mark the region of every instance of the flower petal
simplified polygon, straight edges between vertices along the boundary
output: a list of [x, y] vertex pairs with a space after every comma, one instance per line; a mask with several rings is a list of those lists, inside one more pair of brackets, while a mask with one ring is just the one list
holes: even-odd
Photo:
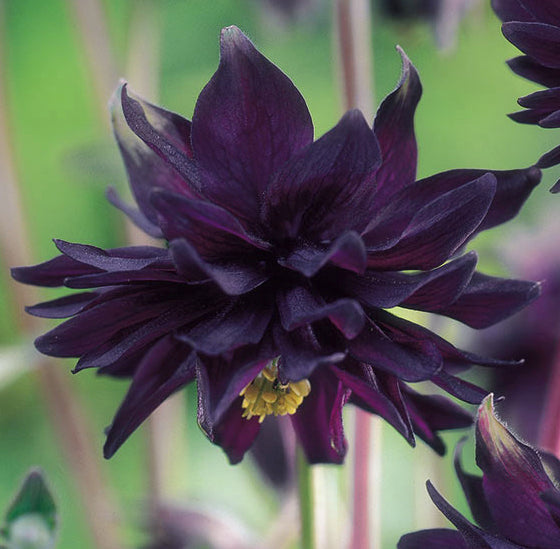
[[505, 37], [513, 44], [526, 54], [540, 63], [548, 67], [555, 68], [560, 68], [560, 57], [557, 55], [560, 48], [560, 28], [556, 27], [552, 25], [538, 22], [521, 22], [513, 21], [502, 24], [502, 31]]
[[190, 243], [183, 239], [171, 241], [170, 248], [172, 257], [179, 273], [189, 281], [204, 281], [211, 280], [218, 285], [223, 292], [232, 296], [244, 294], [263, 284], [268, 279], [268, 275], [263, 269], [259, 270], [258, 265], [234, 263], [214, 264], [204, 261]]
[[523, 547], [510, 542], [505, 539], [492, 536], [488, 534], [471, 523], [464, 517], [441, 496], [433, 486], [431, 482], [427, 481], [426, 485], [429, 494], [432, 500], [439, 510], [450, 520], [460, 533], [466, 542], [469, 549], [523, 549]]
[[136, 209], [123, 201], [117, 192], [115, 188], [109, 186], [106, 190], [105, 195], [108, 201], [114, 206], [121, 211], [139, 228], [151, 237], [158, 239], [163, 238], [163, 234], [160, 228], [147, 218], [140, 209]]
[[471, 277], [476, 264], [477, 258], [473, 251], [464, 256], [449, 262], [437, 269], [427, 272], [412, 274], [397, 272], [368, 270], [362, 275], [356, 275], [348, 273], [337, 277], [337, 284], [345, 294], [354, 297], [370, 307], [389, 308], [400, 305], [414, 309], [423, 310], [433, 310], [448, 305], [454, 301], [465, 287]]
[[476, 435], [476, 462], [483, 472], [483, 484], [484, 492], [498, 530], [520, 545], [538, 547], [544, 549], [557, 549], [560, 545], [560, 529], [551, 516], [546, 505], [539, 494], [556, 488], [547, 475], [537, 452], [519, 441], [499, 422], [494, 413], [492, 395], [489, 395], [479, 408]]
[[281, 291], [277, 295], [277, 304], [281, 322], [284, 329], [289, 331], [327, 317], [348, 339], [355, 337], [363, 328], [365, 321], [363, 310], [356, 301], [349, 299], [340, 299], [327, 304], [320, 298], [314, 295], [303, 286], [294, 286]]
[[521, 0], [491, 0], [491, 4], [493, 9], [503, 22], [512, 21], [530, 21], [534, 20], [534, 16], [528, 10], [524, 5]]
[[402, 536], [398, 542], [397, 549], [425, 549], [428, 547], [432, 549], [471, 549], [472, 546], [468, 545], [459, 532], [447, 529], [430, 529], [415, 532]]
[[193, 117], [192, 143], [196, 159], [214, 177], [203, 183], [203, 194], [245, 220], [255, 221], [259, 211], [259, 198], [269, 183], [272, 175], [296, 153], [313, 140], [313, 128], [310, 115], [304, 100], [289, 78], [257, 51], [251, 42], [238, 28], [232, 26], [222, 30], [219, 67], [198, 98]]
[[26, 312], [35, 316], [46, 318], [66, 318], [74, 315], [80, 312], [99, 296], [99, 292], [83, 292], [78, 294], [73, 294], [25, 308]]
[[458, 320], [474, 328], [481, 329], [492, 325], [512, 315], [527, 305], [540, 295], [540, 283], [494, 277], [475, 272], [468, 286], [457, 300], [450, 306], [438, 311], [438, 313]]
[[300, 272], [309, 278], [318, 273], [321, 268], [330, 263], [346, 270], [358, 273], [363, 273], [366, 268], [366, 252], [363, 241], [355, 231], [350, 231], [343, 234], [339, 237], [329, 246], [320, 248], [312, 246], [300, 246], [287, 257], [278, 260], [279, 264]]
[[403, 392], [406, 408], [409, 414], [415, 434], [440, 455], [444, 455], [446, 450], [445, 443], [439, 435], [439, 431], [471, 427], [474, 419], [470, 413], [447, 398], [440, 395], [429, 395], [421, 394], [406, 386]]
[[150, 222], [157, 225], [157, 218], [149, 201], [150, 192], [155, 188], [163, 188], [188, 196], [196, 196], [199, 176], [192, 160], [189, 141], [190, 137], [190, 123], [180, 116], [150, 104], [136, 96], [129, 96], [126, 84], [122, 84], [116, 91], [111, 102], [113, 128], [126, 169], [130, 186], [140, 210]]
[[430, 340], [411, 340], [405, 345], [396, 342], [386, 335], [373, 322], [369, 322], [365, 329], [349, 343], [349, 353], [358, 360], [364, 362], [389, 373], [405, 381], [414, 382], [428, 380], [442, 367], [442, 358], [435, 345]]
[[89, 245], [73, 243], [55, 239], [55, 244], [60, 251], [67, 256], [75, 260], [95, 268], [107, 271], [133, 271], [164, 262], [170, 257], [168, 251], [162, 248], [147, 246], [135, 246], [105, 250]]
[[170, 289], [162, 290], [161, 288], [151, 289], [144, 288], [141, 292], [132, 291], [125, 295], [106, 300], [59, 325], [50, 331], [36, 339], [35, 344], [39, 351], [50, 356], [69, 357], [78, 357], [87, 352], [95, 349], [102, 343], [118, 332], [157, 317], [177, 304], [174, 293]]
[[63, 286], [66, 278], [73, 276], [78, 276], [95, 272], [100, 270], [79, 262], [65, 255], [61, 255], [54, 258], [43, 263], [32, 266], [18, 267], [11, 269], [11, 276], [19, 282], [26, 284], [48, 287], [56, 287]]
[[318, 342], [320, 334], [318, 328], [308, 325], [286, 332], [281, 326], [275, 325], [273, 331], [275, 345], [280, 356], [278, 367], [278, 376], [281, 383], [285, 383], [289, 381], [297, 381], [309, 377], [316, 368], [324, 365], [337, 363], [345, 359], [346, 354], [344, 350], [337, 349], [331, 341]]
[[483, 529], [492, 532], [496, 532], [496, 527], [491, 510], [485, 497], [482, 479], [482, 477], [465, 472], [462, 467], [460, 459], [461, 450], [466, 441], [466, 437], [459, 441], [454, 452], [454, 467], [474, 519]]
[[484, 219], [494, 196], [496, 188], [496, 180], [492, 174], [486, 174], [481, 177], [444, 194], [417, 212], [397, 243], [387, 250], [378, 251], [368, 250], [368, 266], [375, 269], [390, 270], [419, 269], [431, 269], [440, 265], [463, 244]]
[[414, 131], [414, 114], [422, 93], [422, 88], [419, 76], [414, 66], [401, 48], [397, 47], [402, 59], [402, 71], [401, 78], [395, 90], [384, 99], [377, 112], [374, 124], [374, 131], [380, 145], [383, 162], [376, 176], [377, 187], [375, 199], [378, 206], [386, 203], [388, 198], [404, 187], [410, 185], [415, 181], [417, 164], [417, 146]]
[[332, 463], [339, 464], [343, 462], [347, 448], [342, 425], [342, 410], [350, 392], [344, 388], [342, 383], [325, 374], [321, 374], [310, 378], [311, 390], [309, 395], [305, 398], [295, 414], [291, 416], [292, 424], [309, 463]]
[[177, 331], [176, 337], [192, 346], [195, 350], [211, 356], [216, 356], [248, 344], [256, 344], [260, 342], [268, 326], [273, 313], [273, 306], [263, 293], [253, 293], [235, 298], [225, 306], [199, 318], [196, 322]]
[[219, 445], [224, 451], [228, 457], [230, 464], [234, 465], [240, 462], [255, 440], [261, 427], [257, 416], [248, 420], [242, 416], [241, 398], [238, 398], [213, 426], [210, 432], [206, 431], [208, 438], [215, 444]]
[[239, 398], [239, 394], [263, 369], [277, 354], [275, 349], [265, 341], [256, 346], [250, 346], [236, 350], [229, 359], [222, 357], [200, 356], [197, 371], [197, 381], [199, 401], [198, 412], [198, 423], [212, 441], [212, 433], [230, 407], [238, 405], [240, 416], [242, 412], [242, 402]]
[[194, 380], [195, 375], [196, 355], [183, 345], [173, 340], [171, 335], [163, 338], [153, 346], [141, 361], [135, 373], [130, 387], [109, 429], [104, 447], [104, 457], [108, 459], [112, 456], [138, 426], [166, 399], [177, 390]]
[[344, 385], [352, 391], [350, 398], [351, 403], [370, 413], [377, 414], [395, 428], [407, 441], [411, 446], [415, 445], [414, 433], [403, 401], [399, 383], [394, 376], [387, 376], [374, 370], [370, 365], [348, 359], [339, 366], [332, 366], [331, 369]]
[[320, 241], [335, 239], [347, 230], [361, 231], [371, 219], [374, 193], [374, 176], [381, 161], [379, 147], [376, 138], [360, 111], [353, 110], [347, 112], [335, 127], [305, 149], [280, 170], [268, 188], [265, 197], [264, 224], [272, 229], [280, 238], [294, 239], [298, 237], [308, 240]]
[[210, 202], [191, 199], [166, 191], [157, 190], [152, 193], [151, 200], [159, 215], [159, 222], [165, 235], [168, 240], [183, 238], [187, 239], [205, 259], [222, 258], [226, 255], [236, 255], [249, 254], [269, 248], [268, 244], [248, 234], [237, 218], [226, 210]]

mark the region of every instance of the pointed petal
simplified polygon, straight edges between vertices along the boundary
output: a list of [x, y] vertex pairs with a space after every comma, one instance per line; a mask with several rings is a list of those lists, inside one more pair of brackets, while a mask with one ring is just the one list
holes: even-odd
[[461, 464], [460, 455], [466, 439], [466, 437], [459, 441], [454, 452], [454, 467], [474, 519], [484, 530], [495, 532], [496, 528], [492, 513], [485, 496], [483, 486], [482, 477], [470, 474], [464, 471]]
[[363, 273], [366, 268], [366, 252], [363, 241], [355, 231], [350, 231], [343, 234], [339, 237], [328, 247], [320, 248], [309, 246], [302, 246], [298, 248], [286, 258], [277, 260], [279, 264], [300, 272], [304, 275], [309, 278], [317, 274], [322, 267], [329, 263], [346, 270], [358, 273]]
[[195, 375], [196, 355], [185, 346], [173, 340], [171, 335], [163, 338], [149, 350], [143, 359], [134, 375], [131, 385], [109, 429], [104, 447], [104, 457], [108, 459], [112, 456], [130, 435], [160, 404], [176, 391], [183, 387], [194, 379]]
[[557, 55], [560, 47], [560, 28], [552, 25], [538, 22], [507, 22], [502, 25], [502, 32], [507, 39], [527, 55], [546, 66], [553, 68], [560, 68], [560, 57]]
[[527, 56], [518, 56], [518, 57], [508, 60], [507, 63], [511, 70], [518, 75], [546, 87], [552, 88], [560, 86], [560, 70], [546, 67]]
[[111, 102], [111, 110], [114, 132], [126, 168], [130, 186], [136, 201], [141, 211], [150, 222], [157, 225], [157, 218], [149, 201], [150, 192], [155, 188], [163, 188], [188, 196], [195, 196], [198, 177], [192, 161], [189, 142], [190, 136], [190, 123], [177, 115], [154, 106], [134, 95], [129, 96], [126, 84], [122, 84], [116, 91]]
[[213, 443], [218, 445], [223, 449], [227, 456], [231, 465], [236, 464], [240, 462], [255, 440], [261, 427], [257, 417], [247, 419], [242, 417], [242, 399], [238, 398], [213, 426], [211, 431], [206, 433], [208, 437]]
[[289, 381], [298, 381], [305, 378], [309, 378], [313, 371], [318, 367], [322, 367], [327, 364], [333, 364], [342, 361], [346, 355], [344, 350], [338, 349], [330, 342], [318, 343], [318, 333], [312, 326], [308, 325], [286, 332], [281, 326], [276, 325], [273, 330], [275, 345], [281, 358], [278, 364], [278, 377], [282, 383]]
[[268, 326], [273, 313], [273, 306], [263, 293], [254, 292], [249, 294], [235, 298], [225, 305], [200, 318], [193, 324], [177, 331], [176, 337], [182, 341], [186, 342], [196, 350], [210, 356], [217, 356], [245, 345], [259, 343], [263, 337]]
[[154, 290], [145, 289], [141, 294], [135, 292], [103, 302], [75, 316], [36, 339], [35, 344], [39, 351], [50, 356], [69, 357], [78, 357], [89, 351], [96, 349], [99, 345], [120, 331], [157, 317], [177, 303], [173, 298], [173, 293], [169, 290], [164, 291], [158, 288]]
[[160, 228], [147, 218], [140, 209], [135, 208], [122, 200], [115, 188], [109, 186], [106, 190], [105, 195], [108, 201], [114, 206], [121, 211], [139, 228], [151, 237], [158, 239], [163, 238], [163, 234]]
[[413, 431], [403, 402], [399, 384], [393, 376], [383, 376], [376, 372], [370, 365], [347, 360], [343, 364], [330, 368], [344, 385], [352, 391], [350, 402], [366, 411], [380, 416], [391, 425], [414, 447], [415, 443]]
[[487, 533], [475, 526], [467, 520], [439, 494], [430, 481], [427, 481], [427, 490], [433, 502], [438, 508], [453, 524], [464, 538], [469, 549], [523, 549], [523, 547], [509, 542], [504, 539], [495, 537]]
[[419, 310], [433, 310], [450, 304], [455, 301], [468, 283], [476, 265], [477, 257], [473, 251], [464, 256], [449, 262], [439, 268], [432, 271], [415, 274], [409, 274], [398, 272], [368, 270], [362, 275], [345, 274], [339, 277], [338, 285], [345, 294], [354, 297], [370, 307], [383, 308], [391, 308], [399, 305]]
[[202, 356], [198, 359], [200, 363], [197, 368], [198, 406], [198, 423], [212, 441], [212, 431], [219, 423], [230, 407], [238, 407], [240, 416], [242, 412], [242, 401], [239, 397], [239, 393], [250, 383], [277, 354], [276, 350], [270, 345], [264, 343], [257, 346], [252, 346], [235, 351], [230, 358]]
[[475, 272], [468, 286], [457, 300], [450, 306], [438, 311], [438, 313], [458, 320], [474, 328], [481, 329], [492, 325], [512, 315], [527, 305], [540, 295], [540, 283], [494, 277]]
[[342, 409], [348, 397], [349, 393], [334, 376], [323, 374], [310, 378], [311, 388], [310, 392], [291, 419], [295, 432], [310, 464], [323, 463], [342, 463], [346, 454], [347, 444], [344, 435], [342, 423]]
[[436, 375], [432, 377], [430, 381], [444, 390], [451, 395], [465, 402], [472, 404], [479, 404], [488, 393], [488, 391], [458, 377], [450, 374], [444, 370], [440, 370]]
[[204, 195], [244, 219], [255, 220], [259, 210], [259, 198], [269, 183], [272, 175], [296, 153], [313, 140], [313, 128], [310, 115], [304, 100], [289, 78], [257, 51], [248, 38], [237, 28], [233, 26], [222, 30], [219, 67], [198, 98], [193, 117], [192, 143], [196, 159], [215, 178], [204, 182]]
[[379, 147], [376, 139], [360, 111], [354, 110], [346, 113], [335, 127], [304, 150], [282, 168], [269, 186], [265, 198], [264, 222], [266, 226], [271, 226], [277, 235], [287, 238], [301, 238], [315, 241], [330, 240], [339, 236], [346, 230], [361, 231], [370, 220], [373, 202], [375, 173], [381, 162]]
[[496, 180], [492, 174], [486, 174], [482, 177], [444, 194], [417, 212], [397, 243], [387, 250], [378, 251], [368, 250], [368, 267], [384, 270], [431, 269], [439, 266], [468, 239], [486, 216], [496, 190]]
[[389, 197], [404, 187], [410, 185], [415, 181], [417, 164], [417, 146], [414, 131], [414, 114], [422, 93], [422, 88], [419, 76], [414, 66], [401, 48], [397, 47], [402, 59], [402, 71], [401, 78], [395, 90], [384, 99], [377, 112], [374, 124], [374, 131], [380, 145], [383, 162], [377, 174], [377, 188], [375, 199], [378, 206], [386, 203]]
[[411, 340], [405, 345], [395, 342], [380, 330], [373, 322], [369, 322], [365, 329], [354, 339], [349, 344], [349, 353], [358, 360], [372, 365], [405, 381], [414, 382], [428, 380], [442, 367], [442, 358], [434, 344], [428, 340]]
[[464, 291], [471, 280], [475, 270], [477, 261], [477, 256], [475, 252], [470, 252], [464, 256], [449, 262], [442, 267], [436, 270], [431, 272], [425, 284], [421, 285], [408, 299], [401, 303], [401, 306], [412, 309], [433, 312], [437, 312], [453, 303]]
[[418, 393], [406, 386], [404, 392], [405, 402], [415, 433], [439, 455], [444, 455], [446, 451], [445, 443], [439, 435], [439, 431], [446, 430], [462, 429], [472, 426], [473, 418], [470, 413], [447, 398], [440, 395], [426, 395]]
[[[157, 307], [151, 307], [155, 314], [151, 319], [122, 329], [104, 343], [100, 340], [93, 342], [94, 336], [89, 334], [82, 336], [88, 344], [88, 348], [76, 365], [74, 372], [87, 368], [105, 368], [115, 363], [122, 358], [137, 351], [163, 336], [172, 333], [179, 327], [194, 321], [201, 314], [201, 310], [210, 308], [209, 302], [214, 306], [213, 300], [208, 300], [208, 295], [184, 298], [179, 302], [168, 302], [166, 308], [162, 306], [161, 312]], [[74, 317], [70, 322], [79, 317]], [[97, 333], [97, 328], [92, 332]], [[103, 328], [103, 322], [100, 323]]]
[[83, 292], [78, 294], [74, 294], [25, 308], [26, 312], [32, 315], [45, 318], [64, 318], [72, 316], [80, 312], [92, 302], [100, 294], [97, 292]]
[[521, 545], [540, 547], [544, 549], [557, 549], [560, 545], [560, 529], [551, 516], [546, 505], [539, 495], [548, 490], [556, 489], [547, 474], [536, 451], [516, 439], [495, 416], [492, 395], [489, 395], [479, 408], [476, 435], [476, 462], [483, 472], [483, 482], [484, 492], [499, 532], [507, 532], [508, 538]]
[[543, 169], [554, 166], [560, 163], [560, 146], [558, 146], [543, 155], [542, 155], [538, 162], [538, 166]]
[[225, 255], [234, 255], [251, 254], [260, 249], [267, 249], [270, 245], [248, 234], [237, 218], [226, 210], [210, 202], [182, 197], [172, 192], [157, 190], [152, 193], [151, 201], [159, 215], [159, 222], [165, 235], [168, 240], [183, 238], [187, 239], [205, 259], [221, 258]]
[[26, 284], [48, 287], [56, 287], [63, 286], [64, 282], [67, 277], [82, 275], [100, 271], [98, 269], [79, 262], [65, 255], [61, 255], [54, 258], [43, 263], [32, 266], [17, 267], [11, 269], [11, 276], [19, 282]]
[[171, 254], [179, 274], [185, 277], [187, 281], [202, 281], [211, 280], [218, 285], [223, 292], [231, 296], [239, 295], [249, 292], [262, 284], [269, 278], [264, 269], [260, 270], [251, 264], [234, 263], [212, 264], [203, 260], [190, 243], [183, 239], [171, 241], [170, 248]]
[[163, 262], [168, 259], [169, 255], [168, 251], [162, 248], [147, 246], [135, 246], [105, 250], [89, 245], [68, 242], [56, 239], [54, 239], [55, 244], [60, 251], [67, 256], [75, 260], [95, 268], [107, 271], [131, 271], [140, 269]]
[[285, 330], [289, 331], [327, 317], [348, 339], [355, 337], [363, 328], [365, 320], [363, 311], [356, 301], [349, 299], [340, 299], [327, 304], [320, 298], [314, 295], [303, 286], [295, 286], [285, 290], [280, 290], [277, 296], [277, 304], [282, 326]]

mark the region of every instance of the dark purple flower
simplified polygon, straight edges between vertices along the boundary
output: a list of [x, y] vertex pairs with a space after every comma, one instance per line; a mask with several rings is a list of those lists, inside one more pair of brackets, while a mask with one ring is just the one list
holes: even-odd
[[[514, 121], [527, 124], [537, 124], [545, 128], [560, 128], [560, 4], [555, 0], [492, 0], [493, 9], [503, 22], [502, 29], [504, 36], [525, 54], [508, 61], [509, 66], [515, 73], [549, 89], [536, 92], [519, 99], [518, 103], [526, 110], [509, 115]], [[546, 168], [560, 164], [560, 145], [541, 157], [537, 165], [541, 168]], [[560, 181], [553, 187], [552, 192], [560, 192]]]
[[560, 549], [560, 461], [550, 454], [540, 453], [520, 441], [494, 416], [492, 395], [488, 395], [479, 408], [476, 433], [476, 461], [483, 473], [482, 477], [466, 473], [463, 469], [459, 460], [460, 444], [455, 457], [455, 468], [477, 526], [468, 521], [441, 496], [428, 480], [427, 486], [430, 496], [437, 507], [456, 527], [457, 531], [445, 529], [424, 530], [402, 536], [397, 549], [447, 548], [452, 549]]
[[477, 328], [487, 327], [515, 312], [537, 296], [539, 286], [530, 282], [494, 278], [475, 271], [477, 255], [459, 253], [474, 234], [513, 218], [540, 178], [538, 168], [511, 171], [455, 170], [415, 182], [417, 151], [412, 119], [422, 91], [418, 74], [403, 52], [403, 79], [380, 107], [372, 130], [359, 111], [349, 111], [330, 132], [313, 142], [313, 126], [305, 102], [290, 80], [261, 54], [236, 27], [222, 31], [220, 67], [198, 97], [192, 122], [132, 96], [124, 84], [117, 93], [113, 111], [115, 131], [139, 210], [123, 204], [113, 192], [109, 198], [150, 235], [166, 239], [167, 247], [133, 247], [104, 250], [91, 246], [54, 241], [63, 254], [41, 265], [14, 269], [13, 276], [21, 282], [46, 286], [64, 286], [86, 291], [28, 308], [31, 314], [54, 318], [72, 317], [35, 341], [38, 349], [47, 355], [80, 357], [75, 370], [98, 368], [99, 373], [132, 378], [131, 386], [108, 432], [105, 454], [109, 458], [148, 415], [172, 393], [196, 379], [199, 397], [199, 424], [211, 440], [223, 447], [233, 463], [242, 459], [267, 415], [288, 414], [310, 462], [342, 462], [346, 451], [341, 412], [348, 401], [383, 417], [413, 445], [417, 435], [442, 454], [444, 447], [437, 431], [469, 425], [470, 415], [446, 398], [417, 393], [407, 383], [428, 380], [466, 402], [478, 403], [486, 392], [454, 376], [474, 364], [497, 367], [505, 362], [467, 354], [427, 330], [386, 310], [397, 306], [445, 315]]

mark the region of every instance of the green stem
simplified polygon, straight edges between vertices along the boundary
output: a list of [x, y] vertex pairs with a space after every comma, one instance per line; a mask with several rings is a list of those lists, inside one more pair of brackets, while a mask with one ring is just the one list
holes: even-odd
[[313, 487], [312, 470], [302, 449], [298, 446], [296, 453], [300, 515], [301, 531], [301, 545], [302, 549], [314, 549], [315, 545], [314, 532], [314, 506]]

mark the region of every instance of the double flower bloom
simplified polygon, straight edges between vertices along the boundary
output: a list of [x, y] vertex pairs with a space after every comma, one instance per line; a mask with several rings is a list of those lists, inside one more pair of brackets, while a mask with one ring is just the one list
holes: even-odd
[[[476, 253], [462, 253], [467, 242], [479, 232], [512, 219], [541, 177], [538, 168], [506, 171], [453, 170], [415, 182], [417, 155], [413, 116], [422, 91], [418, 73], [402, 51], [403, 71], [399, 85], [381, 104], [372, 129], [359, 111], [348, 111], [334, 128], [314, 142], [311, 118], [302, 96], [286, 76], [258, 52], [236, 27], [222, 31], [220, 66], [197, 100], [192, 122], [134, 96], [124, 84], [116, 93], [113, 106], [114, 127], [138, 210], [124, 203], [113, 191], [109, 199], [152, 237], [164, 239], [163, 247], [140, 246], [103, 250], [92, 246], [55, 241], [62, 255], [38, 266], [13, 269], [13, 276], [21, 282], [45, 286], [64, 286], [85, 291], [28, 308], [31, 315], [69, 319], [35, 341], [39, 351], [52, 356], [79, 357], [76, 369], [97, 368], [100, 374], [132, 378], [131, 386], [109, 430], [104, 454], [109, 458], [145, 418], [172, 393], [196, 379], [199, 396], [198, 422], [209, 438], [222, 447], [233, 463], [238, 462], [255, 439], [265, 415], [287, 413], [310, 462], [342, 463], [346, 449], [341, 410], [348, 401], [387, 420], [412, 444], [418, 436], [440, 453], [445, 449], [437, 431], [470, 425], [471, 416], [447, 398], [416, 393], [407, 383], [428, 380], [461, 400], [478, 404], [487, 392], [456, 377], [472, 365], [501, 366], [508, 363], [463, 352], [428, 330], [387, 311], [396, 306], [448, 316], [475, 328], [490, 326], [515, 312], [539, 295], [536, 283], [491, 277], [476, 271]], [[265, 406], [264, 394], [284, 398], [292, 389], [305, 387], [290, 406]], [[252, 385], [273, 372], [267, 392], [253, 392]], [[255, 397], [246, 406], [247, 392]]]

